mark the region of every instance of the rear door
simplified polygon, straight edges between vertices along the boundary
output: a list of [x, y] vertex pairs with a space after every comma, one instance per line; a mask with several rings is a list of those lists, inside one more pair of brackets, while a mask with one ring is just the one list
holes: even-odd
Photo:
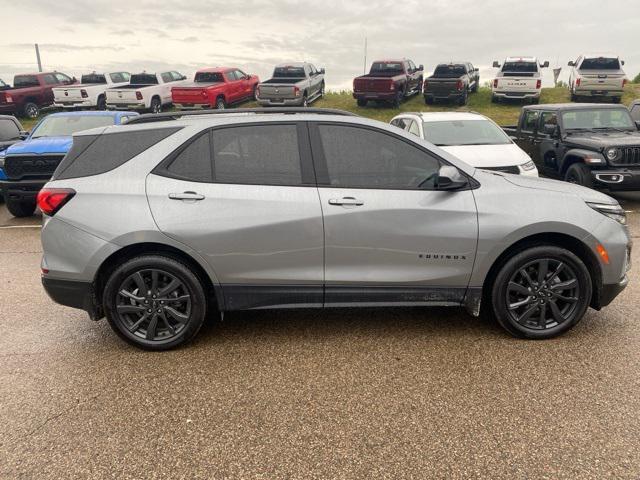
[[539, 116], [539, 110], [525, 110], [520, 118], [518, 128], [519, 128], [516, 142], [535, 162], [538, 168], [540, 168], [538, 157], [538, 140], [536, 136]]
[[429, 303], [456, 304], [463, 299], [471, 274], [477, 242], [477, 217], [473, 196], [470, 190], [454, 192], [435, 191], [433, 187], [441, 160], [399, 135], [369, 127], [323, 122], [309, 126], [324, 218], [325, 240], [325, 305], [338, 305], [348, 303], [379, 304], [425, 304]]
[[222, 286], [226, 310], [279, 306], [301, 305], [322, 306], [323, 297], [323, 231], [321, 211], [310, 154], [306, 124], [268, 122], [221, 127], [201, 133], [167, 158], [147, 179], [147, 192], [152, 213], [160, 230], [197, 251], [209, 262]]

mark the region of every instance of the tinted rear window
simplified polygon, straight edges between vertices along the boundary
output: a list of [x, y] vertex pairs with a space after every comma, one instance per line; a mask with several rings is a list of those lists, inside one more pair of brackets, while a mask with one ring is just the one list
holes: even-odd
[[583, 60], [579, 70], [618, 70], [621, 68], [619, 60], [616, 58], [606, 58], [602, 57], [600, 58], [591, 58]]
[[388, 75], [393, 74], [400, 74], [404, 72], [403, 66], [401, 62], [374, 62], [371, 68], [370, 74]]
[[11, 140], [19, 138], [19, 133], [20, 133], [19, 129], [13, 121], [9, 119], [4, 119], [0, 118], [0, 141], [4, 141]]
[[106, 79], [104, 75], [98, 74], [88, 74], [86, 75], [82, 75], [81, 79], [81, 83], [84, 84], [106, 84]]
[[34, 75], [21, 75], [14, 78], [14, 88], [24, 88], [28, 87], [39, 86], [38, 78]]
[[81, 136], [75, 137], [72, 148], [64, 158], [54, 173], [53, 179], [63, 179], [83, 177], [101, 174], [117, 168], [157, 143], [181, 129], [179, 127], [147, 130], [127, 131], [103, 135]]
[[304, 78], [305, 76], [304, 67], [299, 67], [287, 66], [285, 67], [279, 67], [275, 68], [273, 76], [277, 78]]
[[208, 83], [223, 82], [224, 80], [222, 74], [218, 72], [197, 72], [195, 76], [194, 81], [200, 83]]
[[452, 77], [456, 78], [461, 76], [465, 74], [466, 72], [464, 65], [438, 65], [434, 72], [434, 76], [439, 77]]
[[534, 62], [505, 62], [505, 63], [502, 69], [503, 72], [533, 73], [538, 72], [538, 65]]
[[159, 84], [156, 75], [152, 74], [135, 74], [131, 76], [130, 81], [131, 84]]

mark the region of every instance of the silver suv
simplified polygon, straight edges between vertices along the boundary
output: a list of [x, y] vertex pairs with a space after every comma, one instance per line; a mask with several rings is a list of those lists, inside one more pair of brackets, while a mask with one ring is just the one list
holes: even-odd
[[42, 278], [45, 289], [55, 302], [86, 310], [93, 320], [105, 316], [117, 334], [137, 346], [157, 350], [172, 348], [196, 336], [208, 312], [271, 308], [371, 306], [461, 306], [478, 316], [481, 304], [511, 335], [529, 338], [548, 338], [568, 330], [581, 319], [587, 308], [607, 306], [626, 285], [631, 243], [623, 211], [615, 200], [594, 190], [551, 180], [477, 170], [432, 144], [393, 126], [336, 111], [282, 109], [265, 111], [245, 110], [200, 114], [170, 113], [136, 118], [127, 125], [102, 128], [75, 134], [73, 146], [37, 199], [44, 213]]

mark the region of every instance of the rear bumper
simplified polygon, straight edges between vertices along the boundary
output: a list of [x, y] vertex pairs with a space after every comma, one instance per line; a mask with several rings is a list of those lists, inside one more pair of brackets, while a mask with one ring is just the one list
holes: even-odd
[[274, 106], [301, 106], [303, 103], [303, 97], [291, 99], [280, 99], [258, 98], [257, 103], [263, 107]]
[[196, 110], [211, 109], [215, 109], [215, 105], [207, 103], [183, 103], [174, 101], [174, 107], [181, 110]]
[[0, 190], [3, 194], [5, 199], [10, 199], [18, 201], [35, 201], [37, 194], [40, 190], [47, 182], [47, 180], [26, 180], [18, 181], [0, 180]]
[[54, 102], [53, 106], [57, 108], [69, 109], [76, 108], [82, 108], [80, 107], [88, 108], [92, 108], [97, 106], [90, 101], [85, 100], [83, 101], [70, 101]]
[[133, 103], [129, 104], [119, 104], [107, 103], [107, 110], [119, 110], [123, 111], [138, 110], [145, 110], [149, 108], [144, 104]]
[[424, 91], [424, 97], [429, 99], [440, 100], [457, 100], [464, 97], [465, 91], [455, 91], [449, 92], [436, 92]]
[[514, 99], [526, 99], [539, 98], [541, 93], [540, 91], [521, 91], [523, 92], [517, 91], [493, 91], [492, 94], [493, 96], [501, 98]]
[[635, 170], [620, 168], [621, 169], [609, 170], [592, 170], [591, 174], [594, 181], [599, 187], [603, 187], [611, 191], [640, 191], [640, 169]]
[[393, 91], [383, 92], [353, 92], [353, 98], [360, 100], [379, 100], [390, 101], [396, 98], [396, 92], [394, 89]]
[[56, 303], [73, 308], [85, 310], [92, 319], [97, 319], [98, 311], [92, 284], [88, 282], [84, 282], [69, 280], [64, 280], [49, 278], [43, 275], [42, 280], [43, 287], [50, 298]]
[[616, 89], [618, 88], [611, 89], [607, 89], [599, 88], [596, 86], [591, 87], [579, 87], [575, 88], [575, 95], [581, 96], [596, 97], [621, 97], [624, 93], [622, 89]]

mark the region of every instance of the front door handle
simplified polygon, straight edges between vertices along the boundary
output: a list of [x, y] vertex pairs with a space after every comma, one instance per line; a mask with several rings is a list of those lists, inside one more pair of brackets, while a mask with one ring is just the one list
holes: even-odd
[[205, 196], [192, 191], [187, 191], [180, 193], [171, 193], [168, 195], [169, 199], [176, 200], [193, 200], [191, 201], [204, 200]]
[[330, 199], [329, 202], [330, 205], [345, 206], [361, 206], [365, 203], [353, 197], [344, 197], [340, 199]]

